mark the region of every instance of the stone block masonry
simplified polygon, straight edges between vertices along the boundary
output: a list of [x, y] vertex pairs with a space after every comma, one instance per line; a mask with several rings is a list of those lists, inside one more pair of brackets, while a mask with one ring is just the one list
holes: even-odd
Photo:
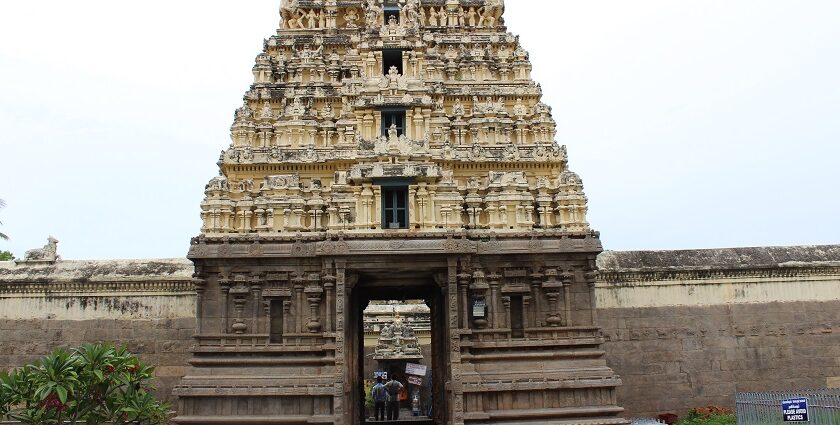
[[654, 252], [607, 252], [598, 257], [602, 276], [598, 290], [599, 321], [604, 333], [608, 362], [621, 376], [624, 384], [618, 391], [619, 402], [628, 410], [628, 416], [648, 416], [669, 411], [683, 413], [694, 407], [709, 405], [733, 407], [736, 392], [813, 389], [837, 386], [840, 367], [840, 246], [786, 247]]
[[[683, 413], [693, 407], [711, 404], [732, 407], [736, 391], [840, 387], [840, 246], [824, 247], [762, 248], [719, 250], [643, 252], [606, 252], [599, 257], [600, 276], [597, 288], [598, 321], [603, 330], [608, 363], [624, 381], [618, 392], [618, 403], [627, 410], [626, 417], [647, 416], [668, 411]], [[162, 395], [171, 399], [171, 389], [185, 373], [195, 330], [195, 297], [192, 287], [192, 264], [186, 260], [138, 260], [128, 261], [59, 262], [35, 265], [0, 263], [0, 368], [6, 369], [31, 362], [58, 346], [73, 347], [85, 342], [110, 341], [125, 344], [146, 361], [156, 366]]]
[[0, 320], [0, 369], [6, 370], [33, 362], [57, 347], [74, 348], [84, 343], [95, 342], [111, 342], [127, 346], [130, 351], [136, 354], [145, 362], [156, 367], [158, 396], [172, 402], [176, 401], [171, 395], [173, 387], [184, 374], [189, 356], [195, 319], [190, 317], [176, 319], [64, 320], [43, 319], [35, 320]]
[[111, 342], [126, 346], [144, 361], [156, 367], [159, 396], [173, 402], [172, 389], [185, 372], [195, 329], [195, 298], [191, 282], [192, 264], [185, 260], [144, 260], [140, 261], [63, 261], [52, 263], [28, 264], [0, 263], [0, 368], [9, 369], [33, 362], [57, 347], [73, 348], [89, 342]]

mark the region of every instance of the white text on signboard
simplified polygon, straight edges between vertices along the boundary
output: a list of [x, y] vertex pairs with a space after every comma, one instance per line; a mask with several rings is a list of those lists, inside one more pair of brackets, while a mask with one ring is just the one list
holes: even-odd
[[406, 374], [420, 376], [425, 376], [427, 371], [427, 366], [423, 365], [408, 363], [406, 366]]

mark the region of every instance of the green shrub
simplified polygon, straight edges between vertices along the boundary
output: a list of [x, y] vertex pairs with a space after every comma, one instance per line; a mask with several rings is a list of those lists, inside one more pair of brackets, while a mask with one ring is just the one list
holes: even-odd
[[676, 425], [737, 425], [737, 419], [735, 414], [727, 413], [704, 413], [697, 410], [692, 410], [687, 417], [679, 421]]
[[54, 425], [67, 423], [95, 425], [107, 423], [160, 425], [166, 423], [170, 408], [167, 404], [156, 400], [152, 393], [153, 368], [145, 365], [136, 357], [123, 348], [117, 348], [110, 344], [87, 344], [69, 353], [61, 348], [32, 364], [7, 372], [0, 371], [0, 419], [5, 418], [28, 424]]

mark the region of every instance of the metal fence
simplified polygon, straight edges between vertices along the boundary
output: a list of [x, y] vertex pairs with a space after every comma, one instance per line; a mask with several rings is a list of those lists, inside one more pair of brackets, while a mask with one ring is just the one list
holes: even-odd
[[738, 424], [758, 424], [763, 425], [784, 424], [782, 408], [782, 401], [786, 400], [804, 398], [808, 400], [808, 424], [823, 425], [840, 425], [840, 389], [822, 390], [791, 392], [751, 393], [737, 393], [736, 398], [736, 410]]

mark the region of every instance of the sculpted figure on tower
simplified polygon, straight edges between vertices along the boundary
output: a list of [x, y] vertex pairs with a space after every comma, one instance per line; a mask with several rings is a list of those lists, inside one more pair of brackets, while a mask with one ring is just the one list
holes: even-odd
[[[346, 201], [378, 179], [396, 177], [408, 178], [405, 202], [412, 213], [404, 221], [402, 228], [423, 231], [469, 228], [514, 232], [547, 229], [587, 231], [586, 200], [581, 185], [565, 185], [556, 176], [570, 173], [564, 147], [558, 146], [554, 121], [547, 106], [541, 103], [541, 88], [530, 78], [531, 64], [517, 37], [505, 31], [502, 0], [476, 2], [399, 0], [327, 1], [285, 0], [281, 8], [283, 28], [266, 41], [254, 67], [254, 81], [233, 121], [230, 146], [220, 159], [221, 178], [227, 180], [228, 191], [217, 191], [218, 177], [207, 188], [207, 197], [201, 208], [204, 234], [318, 232], [339, 228], [348, 233], [390, 228], [383, 211], [382, 193], [376, 190], [368, 203], [358, 195], [350, 206]], [[296, 174], [302, 186], [278, 192], [268, 184], [275, 175]], [[308, 202], [315, 194], [307, 188], [313, 180], [321, 181], [320, 202]], [[498, 175], [523, 171], [525, 175], [513, 185]], [[465, 203], [470, 179], [478, 183], [470, 198], [471, 208]], [[453, 174], [453, 181], [441, 185], [447, 171]], [[352, 176], [337, 185], [336, 174]], [[289, 208], [299, 199], [304, 203], [300, 208]], [[394, 149], [377, 149], [381, 141]], [[346, 213], [342, 218], [332, 212], [341, 209]], [[265, 225], [267, 215], [274, 217], [270, 226]], [[244, 180], [254, 182], [241, 191]]]
[[[189, 370], [174, 392], [179, 398], [177, 424], [364, 424], [364, 361], [368, 351], [383, 360], [409, 361], [426, 352], [432, 421], [437, 425], [492, 424], [624, 424], [614, 391], [621, 381], [606, 364], [595, 308], [596, 256], [602, 249], [599, 237], [587, 224], [587, 200], [580, 177], [568, 168], [567, 148], [557, 143], [556, 125], [549, 106], [542, 102], [540, 86], [532, 80], [529, 56], [517, 37], [506, 30], [502, 0], [284, 0], [280, 30], [265, 41], [253, 68], [254, 80], [234, 116], [229, 145], [219, 157], [220, 174], [209, 181], [201, 207], [202, 233], [192, 240], [188, 256], [195, 264], [197, 335]], [[422, 299], [431, 312], [430, 347], [421, 347], [410, 331], [389, 329], [376, 346], [365, 347], [362, 314], [369, 301]]]

